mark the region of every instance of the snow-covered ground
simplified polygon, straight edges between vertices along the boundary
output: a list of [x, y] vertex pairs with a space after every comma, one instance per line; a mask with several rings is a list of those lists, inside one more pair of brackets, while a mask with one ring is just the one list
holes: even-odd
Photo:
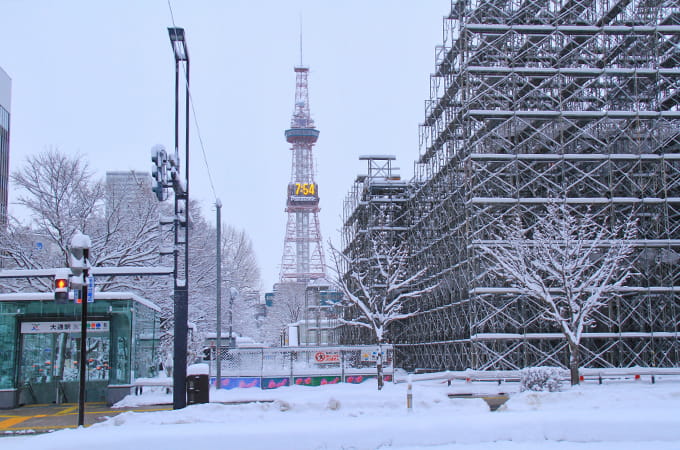
[[[407, 384], [388, 384], [382, 392], [377, 392], [374, 382], [308, 387], [296, 386], [272, 390], [244, 389], [211, 391], [211, 404], [193, 405], [181, 410], [139, 413], [127, 412], [88, 428], [67, 430], [41, 435], [0, 438], [2, 450], [21, 449], [62, 449], [87, 448], [124, 450], [141, 449], [183, 450], [192, 449], [402, 449], [585, 450], [680, 449], [680, 380], [667, 378], [652, 384], [647, 380], [596, 383], [590, 382], [555, 393], [517, 392], [517, 384], [472, 383], [456, 382], [450, 387], [444, 382], [422, 381], [413, 384], [413, 409], [409, 412], [406, 407]], [[493, 392], [511, 392], [510, 400], [497, 411], [491, 413], [483, 399], [450, 399], [448, 393]], [[171, 402], [170, 396], [148, 392], [141, 396], [128, 396], [121, 403], [126, 405]], [[256, 403], [228, 405], [215, 402], [260, 400]]]

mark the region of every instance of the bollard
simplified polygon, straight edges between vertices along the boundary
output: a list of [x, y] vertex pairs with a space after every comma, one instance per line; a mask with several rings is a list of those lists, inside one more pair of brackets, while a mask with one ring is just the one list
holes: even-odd
[[407, 408], [408, 412], [412, 412], [412, 383], [410, 374], [408, 378], [407, 391]]

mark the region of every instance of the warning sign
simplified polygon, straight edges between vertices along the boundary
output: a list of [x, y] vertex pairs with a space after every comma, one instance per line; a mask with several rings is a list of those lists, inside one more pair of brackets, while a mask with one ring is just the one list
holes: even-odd
[[317, 363], [336, 363], [340, 362], [340, 356], [339, 352], [326, 352], [320, 351], [316, 352], [314, 358]]
[[[361, 361], [367, 362], [376, 361], [377, 361], [379, 352], [377, 346], [374, 350], [363, 350], [361, 353]], [[382, 352], [382, 357], [384, 362], [388, 361], [387, 360], [387, 357], [386, 352], [384, 349]]]

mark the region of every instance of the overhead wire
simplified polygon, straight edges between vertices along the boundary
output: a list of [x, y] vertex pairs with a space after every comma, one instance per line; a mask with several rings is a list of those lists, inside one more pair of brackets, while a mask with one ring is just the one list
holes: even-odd
[[[203, 157], [203, 161], [206, 169], [211, 190], [216, 202], [217, 201], [217, 197], [206, 153], [204, 144], [200, 130], [192, 93], [187, 80], [186, 66], [182, 65], [183, 70], [184, 72], [186, 89], [188, 93], [189, 101], [193, 116], [195, 126]], [[170, 0], [167, 1], [173, 26], [176, 27], [174, 16]]]

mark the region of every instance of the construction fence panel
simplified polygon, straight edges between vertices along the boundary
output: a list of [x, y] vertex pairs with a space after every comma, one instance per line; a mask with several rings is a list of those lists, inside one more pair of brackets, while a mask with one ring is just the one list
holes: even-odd
[[[221, 352], [221, 386], [225, 388], [240, 387], [260, 387], [264, 389], [289, 385], [314, 385], [333, 384], [341, 382], [359, 383], [377, 376], [378, 346], [340, 346], [338, 347], [293, 347], [271, 348], [224, 348]], [[383, 373], [387, 381], [392, 381], [394, 370], [394, 351], [392, 345], [383, 345]], [[214, 357], [215, 352], [211, 352], [209, 363], [211, 381], [215, 383], [217, 362]]]

